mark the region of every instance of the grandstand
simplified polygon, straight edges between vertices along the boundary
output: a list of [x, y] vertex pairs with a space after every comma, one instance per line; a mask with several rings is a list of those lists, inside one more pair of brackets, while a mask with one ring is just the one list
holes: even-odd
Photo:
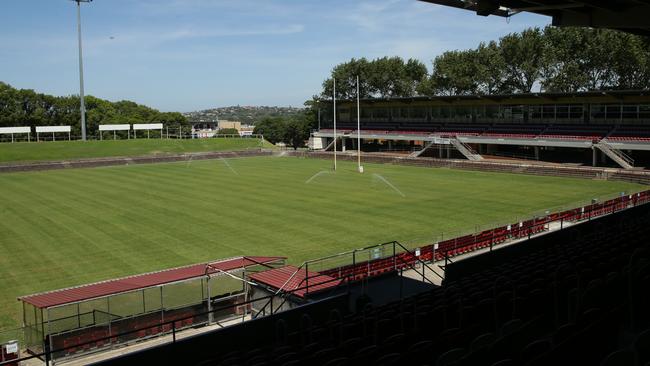
[[[597, 91], [576, 93], [531, 93], [527, 94], [448, 96], [378, 99], [361, 100], [360, 135], [364, 151], [405, 151], [414, 156], [452, 157], [473, 160], [500, 156], [559, 162], [577, 162], [592, 166], [611, 165], [628, 169], [650, 165], [650, 93], [646, 91]], [[356, 101], [342, 101], [337, 103], [337, 138], [341, 139], [340, 149], [356, 149], [357, 130]], [[323, 115], [320, 130], [313, 133], [313, 138], [322, 139], [322, 145], [331, 148], [334, 136], [332, 112]]]

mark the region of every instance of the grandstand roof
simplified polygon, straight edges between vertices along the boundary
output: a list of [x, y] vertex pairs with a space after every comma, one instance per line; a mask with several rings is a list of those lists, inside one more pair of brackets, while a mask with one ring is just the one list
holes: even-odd
[[[376, 102], [395, 101], [399, 101], [407, 103], [412, 102], [420, 102], [435, 101], [443, 103], [472, 102], [478, 102], [505, 103], [521, 101], [537, 101], [540, 103], [550, 103], [560, 101], [566, 102], [574, 99], [579, 102], [587, 100], [609, 102], [625, 102], [629, 100], [637, 100], [650, 101], [650, 90], [599, 90], [593, 91], [562, 93], [533, 92], [529, 93], [501, 94], [491, 94], [487, 95], [479, 94], [458, 95], [446, 96], [445, 95], [437, 96], [398, 97], [388, 98], [367, 98], [361, 99], [361, 101], [371, 103]], [[356, 100], [341, 100], [341, 102], [356, 102]]]
[[482, 16], [494, 15], [504, 17], [509, 17], [521, 12], [528, 12], [552, 17], [552, 24], [556, 26], [574, 26], [616, 29], [637, 34], [650, 35], [650, 0], [612, 0], [604, 1], [582, 0], [419, 0], [425, 2], [473, 11]]
[[45, 308], [84, 301], [130, 291], [147, 288], [204, 276], [210, 274], [230, 271], [256, 265], [265, 264], [286, 259], [286, 257], [256, 257], [239, 257], [181, 267], [105, 281], [69, 288], [21, 297], [17, 299], [28, 303], [38, 308]]
[[250, 278], [255, 281], [264, 285], [301, 297], [305, 297], [307, 292], [312, 293], [317, 292], [338, 286], [343, 281], [329, 276], [314, 272], [309, 272], [291, 265], [287, 266], [256, 273], [252, 274]]

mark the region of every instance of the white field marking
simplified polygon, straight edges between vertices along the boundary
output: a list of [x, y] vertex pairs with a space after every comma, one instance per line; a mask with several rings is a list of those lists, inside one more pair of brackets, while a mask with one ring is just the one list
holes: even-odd
[[228, 167], [230, 171], [236, 175], [239, 175], [239, 173], [229, 164], [227, 160], [222, 157], [219, 159]]
[[373, 174], [373, 178], [379, 179], [379, 180], [383, 182], [403, 197], [406, 197], [406, 195], [404, 194], [397, 188], [386, 179], [382, 176], [378, 174], [374, 173]]
[[192, 161], [194, 155], [190, 155], [190, 159], [188, 160], [186, 164], [186, 167], [187, 169]]
[[307, 180], [306, 179], [305, 184], [309, 184], [310, 183], [319, 176], [324, 174], [328, 174], [332, 173], [329, 171], [325, 171], [323, 170], [316, 173]]

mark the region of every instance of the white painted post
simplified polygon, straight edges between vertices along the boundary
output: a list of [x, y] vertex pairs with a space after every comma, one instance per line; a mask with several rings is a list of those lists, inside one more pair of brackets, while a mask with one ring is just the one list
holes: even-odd
[[334, 77], [333, 82], [333, 120], [334, 142], [334, 171], [336, 171], [337, 167], [337, 145], [336, 124], [336, 92], [336, 80]]
[[359, 77], [357, 74], [357, 137], [358, 159], [358, 169], [359, 173], [363, 173], [363, 168], [361, 165], [361, 149], [360, 128], [360, 94]]

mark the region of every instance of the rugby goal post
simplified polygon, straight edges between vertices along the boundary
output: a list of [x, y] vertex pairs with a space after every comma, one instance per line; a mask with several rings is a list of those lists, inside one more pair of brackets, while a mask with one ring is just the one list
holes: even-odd
[[28, 138], [28, 142], [32, 140], [30, 139], [31, 131], [31, 127], [0, 127], [0, 134], [7, 134], [11, 135], [11, 140], [12, 144], [15, 141], [14, 136], [14, 134], [22, 134], [26, 133]]

